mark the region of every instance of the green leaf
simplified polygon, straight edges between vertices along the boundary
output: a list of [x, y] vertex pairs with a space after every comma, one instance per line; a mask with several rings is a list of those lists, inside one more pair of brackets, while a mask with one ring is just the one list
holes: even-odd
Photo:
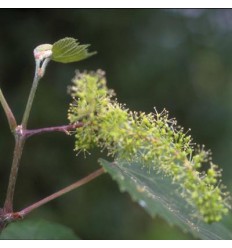
[[165, 219], [168, 223], [176, 225], [180, 227], [184, 231], [190, 232], [192, 234], [196, 237], [203, 239], [232, 239], [232, 232], [225, 227], [222, 223], [216, 223], [208, 224], [200, 220], [195, 216], [197, 212], [181, 195], [178, 185], [174, 184], [170, 178], [159, 173], [153, 169], [145, 167], [138, 163], [130, 163], [122, 161], [119, 161], [111, 163], [101, 159], [99, 161], [104, 168], [118, 183], [121, 191], [125, 191], [129, 193], [133, 200], [137, 202], [153, 217], [158, 215]]
[[87, 58], [97, 53], [95, 52], [93, 52], [89, 53], [87, 49], [90, 46], [88, 45], [80, 45], [77, 41], [76, 39], [67, 37], [59, 40], [53, 44], [52, 49], [52, 55], [51, 59], [54, 61], [63, 63], [67, 63], [76, 62]]
[[48, 240], [46, 239], [52, 240], [56, 239], [74, 240], [79, 239], [74, 233], [71, 229], [62, 225], [56, 223], [52, 223], [44, 220], [26, 220], [22, 221], [16, 222], [10, 224], [3, 230], [0, 236], [0, 239], [5, 240], [16, 240], [20, 239], [27, 240]]

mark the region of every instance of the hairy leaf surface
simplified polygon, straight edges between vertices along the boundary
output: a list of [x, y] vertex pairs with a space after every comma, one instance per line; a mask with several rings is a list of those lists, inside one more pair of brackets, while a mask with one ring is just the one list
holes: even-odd
[[197, 210], [186, 201], [181, 195], [178, 185], [174, 184], [170, 178], [159, 173], [156, 170], [145, 167], [138, 163], [130, 163], [122, 161], [118, 161], [111, 163], [101, 159], [99, 161], [104, 168], [118, 183], [121, 191], [125, 191], [129, 193], [133, 200], [137, 202], [153, 217], [156, 215], [163, 217], [168, 223], [179, 226], [184, 231], [190, 232], [192, 234], [196, 237], [203, 239], [232, 239], [232, 233], [221, 223], [216, 223], [208, 224], [196, 217]]

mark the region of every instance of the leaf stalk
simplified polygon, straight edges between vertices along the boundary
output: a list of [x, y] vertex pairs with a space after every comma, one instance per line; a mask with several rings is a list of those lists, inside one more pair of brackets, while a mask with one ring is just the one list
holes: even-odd
[[1, 88], [0, 90], [0, 101], [1, 103], [7, 118], [8, 122], [11, 132], [15, 132], [14, 131], [17, 126], [17, 125], [14, 115], [11, 110], [3, 94]]

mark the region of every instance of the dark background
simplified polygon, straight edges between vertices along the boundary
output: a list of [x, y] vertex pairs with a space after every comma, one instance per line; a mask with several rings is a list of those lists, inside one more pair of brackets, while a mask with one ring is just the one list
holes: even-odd
[[[229, 190], [232, 191], [232, 155], [232, 134], [231, 130], [232, 122], [232, 10], [217, 10], [185, 9], [177, 10], [147, 9], [125, 10], [57, 9], [53, 10], [0, 10], [0, 85], [18, 120], [21, 120], [34, 73], [33, 49], [39, 44], [52, 43], [66, 36], [78, 38], [83, 43], [91, 43], [91, 51], [98, 51], [97, 55], [83, 62], [68, 64], [50, 63], [45, 76], [40, 83], [29, 121], [29, 128], [67, 124], [67, 109], [70, 99], [66, 92], [76, 69], [83, 70], [95, 70], [100, 68], [106, 71], [108, 86], [116, 91], [118, 100], [133, 110], [152, 111], [155, 105], [160, 112], [163, 108], [168, 109], [171, 117], [176, 117], [180, 125], [190, 129], [195, 142], [205, 145], [213, 151], [213, 161], [223, 168], [223, 179]], [[108, 175], [104, 175], [94, 181], [34, 211], [28, 218], [42, 218], [69, 226], [83, 239], [192, 239], [190, 235], [184, 233], [177, 228], [170, 226], [160, 218], [151, 219], [127, 194], [119, 192], [117, 185]], [[58, 132], [58, 134], [47, 134], [29, 139], [26, 144], [18, 177], [15, 199], [15, 210], [19, 210], [88, 174], [99, 166], [96, 161], [102, 154], [97, 150], [85, 159], [83, 155], [76, 157], [73, 151], [74, 139]], [[4, 113], [0, 110], [0, 201], [3, 205], [11, 162], [13, 142]]]

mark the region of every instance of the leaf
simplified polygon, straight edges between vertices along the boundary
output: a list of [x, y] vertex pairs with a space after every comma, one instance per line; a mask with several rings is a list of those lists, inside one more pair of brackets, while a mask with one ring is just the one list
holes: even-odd
[[76, 62], [87, 58], [97, 53], [95, 52], [93, 52], [89, 53], [87, 49], [90, 46], [88, 45], [80, 45], [77, 41], [77, 40], [73, 38], [68, 37], [59, 40], [53, 44], [52, 49], [52, 55], [51, 59], [54, 61], [63, 63], [67, 63]]
[[47, 239], [51, 240], [57, 239], [74, 240], [79, 239], [74, 233], [71, 229], [62, 225], [55, 223], [50, 222], [43, 220], [29, 220], [16, 222], [9, 224], [9, 226], [3, 230], [0, 236], [0, 239], [5, 240], [16, 240], [20, 239], [35, 240], [47, 240]]
[[193, 215], [197, 212], [180, 194], [178, 185], [174, 184], [169, 177], [165, 177], [160, 173], [152, 169], [149, 170], [138, 163], [130, 163], [122, 161], [119, 161], [111, 163], [101, 159], [99, 161], [104, 168], [118, 183], [121, 191], [125, 191], [129, 193], [133, 200], [137, 202], [153, 217], [158, 215], [165, 219], [168, 223], [176, 225], [180, 227], [184, 231], [190, 232], [192, 234], [196, 237], [203, 239], [232, 239], [232, 233], [221, 223], [207, 224]]

